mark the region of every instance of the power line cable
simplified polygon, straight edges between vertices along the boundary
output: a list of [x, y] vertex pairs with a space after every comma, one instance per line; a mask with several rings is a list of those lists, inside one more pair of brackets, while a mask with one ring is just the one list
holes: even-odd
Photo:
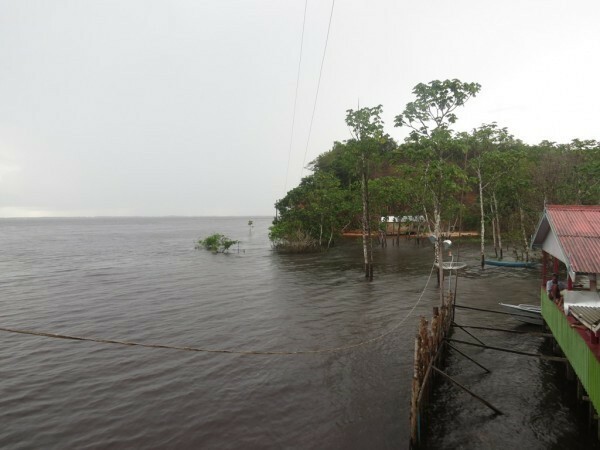
[[302, 29], [300, 51], [297, 73], [297, 80], [296, 84], [293, 110], [293, 114], [289, 147], [285, 181], [284, 190], [284, 196], [287, 191], [287, 187], [292, 148], [294, 132], [295, 125], [296, 111], [298, 92], [300, 76], [302, 58], [303, 52], [303, 44], [305, 28], [307, 6], [308, 0], [305, 0], [304, 12]]
[[326, 38], [320, 69], [318, 81], [313, 109], [311, 117], [308, 135], [307, 140], [306, 147], [302, 164], [301, 173], [301, 177], [304, 170], [305, 163], [309, 145], [311, 134], [316, 108], [320, 86], [321, 78], [325, 59], [328, 41], [332, 20], [333, 12], [334, 10], [335, 0], [332, 0], [332, 4], [329, 21]]

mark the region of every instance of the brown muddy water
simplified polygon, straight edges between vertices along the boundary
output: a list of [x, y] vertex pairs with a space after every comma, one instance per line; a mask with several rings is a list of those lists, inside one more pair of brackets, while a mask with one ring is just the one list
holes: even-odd
[[[329, 252], [316, 255], [282, 255], [272, 252], [267, 236], [270, 218], [254, 218], [254, 228], [248, 228], [248, 218], [160, 218], [0, 219], [0, 327], [156, 344], [229, 350], [290, 352], [280, 355], [204, 353], [65, 340], [0, 332], [0, 449], [96, 448], [186, 448], [229, 449], [267, 448], [322, 449], [369, 449], [408, 448], [408, 421], [414, 336], [419, 315], [429, 316], [439, 297], [434, 278], [429, 280], [433, 260], [430, 245], [416, 246], [413, 241], [376, 250], [375, 281], [366, 284], [361, 271], [361, 248], [358, 239], [346, 239]], [[447, 371], [507, 414], [497, 417], [451, 385], [441, 383], [436, 391], [427, 448], [590, 448], [593, 443], [577, 415], [560, 367], [534, 359], [469, 348], [468, 352], [493, 371], [487, 375], [450, 353]], [[468, 264], [458, 283], [458, 303], [493, 308], [501, 301], [534, 303], [538, 297], [537, 270], [496, 268], [477, 269], [477, 246], [461, 245], [460, 259]], [[242, 241], [239, 254], [219, 255], [194, 250], [194, 240], [217, 231]], [[542, 339], [482, 332], [477, 335], [489, 344], [531, 351], [550, 351]], [[490, 323], [519, 329], [524, 327], [510, 318], [471, 311], [457, 311], [457, 322], [464, 324]], [[294, 351], [328, 350], [364, 343], [345, 350], [298, 354]]]

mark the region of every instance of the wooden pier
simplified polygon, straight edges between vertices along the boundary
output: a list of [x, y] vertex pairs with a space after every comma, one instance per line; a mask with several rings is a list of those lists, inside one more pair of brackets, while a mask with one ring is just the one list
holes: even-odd
[[553, 334], [553, 347], [555, 351], [565, 356], [567, 360], [566, 375], [567, 379], [577, 383], [577, 403], [584, 401], [588, 403], [588, 427], [590, 428], [597, 421], [597, 434], [600, 441], [600, 420], [599, 416], [600, 406], [600, 346], [595, 335], [582, 327], [578, 326], [577, 321], [571, 316], [565, 315], [563, 310], [548, 298], [544, 289], [541, 294], [542, 312], [546, 325]]
[[[430, 322], [421, 316], [415, 341], [414, 365], [412, 385], [410, 420], [411, 433], [410, 448], [415, 449], [420, 448], [423, 443], [428, 420], [427, 409], [434, 384], [435, 378], [441, 376], [469, 394], [496, 414], [503, 415], [502, 411], [448, 375], [441, 369], [446, 350], [453, 350], [487, 372], [491, 371], [452, 344], [466, 345], [564, 364], [567, 379], [576, 383], [577, 400], [579, 404], [587, 404], [588, 429], [593, 431], [596, 421], [599, 425], [596, 429], [600, 440], [600, 422], [597, 405], [600, 386], [600, 346], [594, 346], [585, 353], [579, 344], [585, 334], [585, 330], [572, 326], [574, 322], [573, 318], [565, 316], [558, 306], [547, 298], [546, 291], [542, 291], [542, 310], [547, 328], [552, 332], [520, 331], [492, 327], [459, 325], [454, 320], [455, 308], [464, 308], [489, 313], [506, 314], [505, 312], [457, 305], [452, 291], [445, 295], [442, 308], [434, 307]], [[533, 335], [552, 339], [556, 356], [499, 347], [485, 344], [467, 329], [484, 330], [508, 333]], [[477, 343], [452, 338], [453, 327], [459, 328]]]
[[[426, 419], [424, 414], [432, 388], [434, 374], [443, 376], [498, 414], [502, 412], [446, 374], [440, 368], [445, 349], [450, 348], [488, 372], [483, 366], [451, 344], [455, 343], [558, 362], [565, 365], [567, 379], [576, 382], [577, 398], [579, 404], [586, 402], [588, 407], [588, 424], [591, 431], [597, 423], [596, 432], [600, 440], [600, 292], [597, 281], [600, 270], [600, 205], [546, 205], [544, 213], [532, 238], [531, 247], [542, 250], [542, 266], [541, 312], [546, 329], [551, 333], [543, 333], [552, 339], [554, 349], [558, 356], [546, 355], [486, 345], [466, 329], [485, 329], [503, 332], [516, 332], [489, 327], [463, 326], [454, 323], [455, 296], [450, 290], [442, 300], [440, 309], [434, 308], [431, 324], [421, 317], [415, 344], [414, 365], [410, 419], [411, 433], [410, 448], [418, 448], [421, 444]], [[459, 328], [478, 343], [450, 338], [453, 324]], [[503, 314], [507, 313], [466, 306], [462, 306], [471, 310]], [[567, 287], [560, 287], [560, 271], [567, 279]], [[550, 264], [554, 273], [552, 282], [546, 280]], [[549, 300], [550, 293], [555, 301]]]

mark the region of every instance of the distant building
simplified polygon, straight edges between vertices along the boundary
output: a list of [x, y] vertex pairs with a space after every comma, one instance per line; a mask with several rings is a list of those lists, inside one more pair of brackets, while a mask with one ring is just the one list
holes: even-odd
[[402, 234], [415, 234], [421, 230], [426, 219], [423, 215], [418, 216], [406, 215], [404, 216], [382, 216], [381, 221], [385, 226], [386, 234], [395, 235], [399, 233]]

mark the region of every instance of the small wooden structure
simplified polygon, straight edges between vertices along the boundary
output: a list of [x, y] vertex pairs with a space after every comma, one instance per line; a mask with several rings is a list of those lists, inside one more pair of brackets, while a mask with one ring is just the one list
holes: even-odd
[[404, 216], [382, 216], [381, 221], [384, 226], [385, 233], [388, 235], [399, 235], [403, 234], [407, 235], [414, 234], [420, 234], [425, 224], [425, 216], [414, 216], [406, 215]]
[[[532, 240], [532, 247], [541, 249], [543, 258], [541, 296], [542, 315], [554, 338], [578, 378], [578, 388], [580, 384], [587, 393], [584, 397], [590, 402], [590, 420], [596, 419], [600, 410], [600, 295], [597, 284], [597, 275], [600, 271], [600, 206], [547, 205]], [[546, 289], [550, 263], [554, 273], [566, 272], [567, 290], [563, 292], [563, 305], [557, 304], [549, 299]]]
[[433, 308], [433, 316], [429, 324], [425, 317], [421, 317], [415, 342], [414, 365], [410, 416], [411, 432], [411, 448], [417, 448], [421, 441], [421, 431], [423, 424], [424, 412], [432, 387], [432, 377], [436, 373], [435, 366], [443, 353], [444, 340], [448, 334], [452, 323], [453, 303], [453, 295], [450, 291], [444, 298], [442, 306]]

